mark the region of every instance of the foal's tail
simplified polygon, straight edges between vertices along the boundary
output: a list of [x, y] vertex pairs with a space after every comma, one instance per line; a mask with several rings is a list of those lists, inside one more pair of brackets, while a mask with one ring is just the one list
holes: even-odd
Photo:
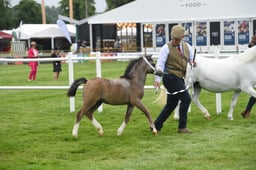
[[80, 78], [76, 80], [75, 80], [71, 86], [70, 87], [68, 91], [67, 96], [71, 97], [75, 96], [78, 86], [82, 84], [86, 84], [87, 80], [86, 78]]

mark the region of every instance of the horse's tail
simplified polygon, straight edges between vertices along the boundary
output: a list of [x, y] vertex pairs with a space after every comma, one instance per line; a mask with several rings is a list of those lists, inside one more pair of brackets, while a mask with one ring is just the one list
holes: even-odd
[[67, 96], [71, 97], [75, 96], [78, 86], [82, 84], [86, 84], [87, 80], [86, 78], [80, 78], [76, 80], [75, 80], [71, 86], [70, 87], [68, 91]]

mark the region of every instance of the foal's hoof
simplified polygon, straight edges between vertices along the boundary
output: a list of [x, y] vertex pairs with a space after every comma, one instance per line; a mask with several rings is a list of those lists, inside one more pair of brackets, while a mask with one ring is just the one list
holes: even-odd
[[158, 132], [152, 132], [154, 136], [157, 136], [158, 134]]
[[179, 120], [179, 116], [175, 116], [174, 114], [174, 118], [173, 116], [174, 120]]
[[211, 116], [207, 115], [206, 115], [203, 117], [207, 120], [211, 120]]
[[72, 137], [76, 139], [77, 137], [78, 139], [78, 135], [76, 134], [72, 134]]
[[228, 115], [228, 120], [233, 120], [233, 117], [229, 117]]
[[102, 137], [104, 133], [102, 129], [100, 129], [98, 130], [99, 136], [101, 136]]
[[117, 136], [121, 136], [122, 135], [122, 131], [118, 129], [117, 134]]
[[156, 128], [150, 128], [154, 136], [155, 134], [155, 136], [158, 135], [158, 130], [157, 132]]

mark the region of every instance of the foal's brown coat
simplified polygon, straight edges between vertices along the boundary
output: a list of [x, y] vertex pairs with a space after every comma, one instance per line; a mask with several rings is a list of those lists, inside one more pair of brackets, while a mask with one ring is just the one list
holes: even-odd
[[[144, 87], [147, 73], [153, 73], [152, 69], [143, 59], [142, 57], [138, 59], [131, 62], [128, 66], [123, 76], [119, 79], [114, 80], [102, 78], [95, 78], [88, 80], [84, 78], [79, 79], [74, 81], [70, 88], [68, 92], [68, 96], [75, 96], [76, 90], [80, 84], [85, 84], [83, 90], [83, 98], [84, 102], [82, 108], [77, 112], [76, 119], [72, 134], [75, 137], [77, 137], [78, 133], [79, 124], [83, 116], [86, 115], [93, 124], [98, 130], [100, 135], [103, 136], [103, 129], [99, 122], [93, 117], [93, 112], [103, 103], [114, 105], [122, 105], [127, 104], [127, 109], [124, 121], [121, 125], [118, 130], [118, 135], [121, 135], [127, 123], [128, 123], [134, 107], [135, 106], [139, 109], [145, 114], [148, 119], [149, 124], [152, 129], [154, 134], [158, 133], [155, 128], [154, 123], [148, 109], [140, 102], [144, 95]], [[152, 65], [154, 65], [153, 61], [150, 55], [145, 57]]]

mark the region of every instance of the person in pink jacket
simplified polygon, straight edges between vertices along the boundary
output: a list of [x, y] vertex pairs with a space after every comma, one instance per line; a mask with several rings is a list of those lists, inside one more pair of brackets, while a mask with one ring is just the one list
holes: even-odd
[[[32, 61], [28, 62], [28, 64], [29, 65], [31, 69], [29, 74], [28, 81], [35, 80], [36, 80], [37, 69], [38, 63], [37, 61]], [[36, 42], [32, 41], [31, 44], [31, 48], [29, 48], [28, 53], [28, 58], [38, 58], [38, 50], [36, 48]]]

